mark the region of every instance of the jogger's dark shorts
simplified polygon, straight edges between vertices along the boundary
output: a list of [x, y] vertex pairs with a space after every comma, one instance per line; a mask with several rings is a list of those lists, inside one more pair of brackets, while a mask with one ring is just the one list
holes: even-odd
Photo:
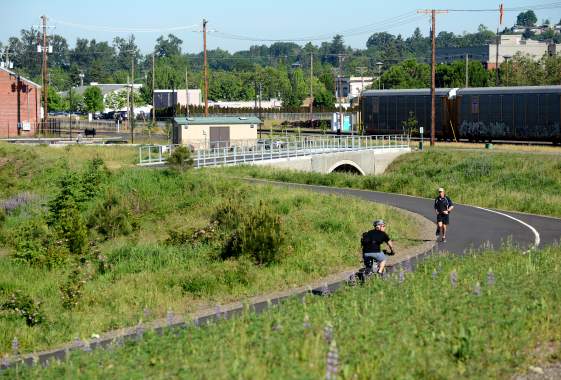
[[441, 222], [445, 225], [449, 225], [449, 215], [443, 214], [438, 214], [437, 217], [437, 223], [440, 222]]

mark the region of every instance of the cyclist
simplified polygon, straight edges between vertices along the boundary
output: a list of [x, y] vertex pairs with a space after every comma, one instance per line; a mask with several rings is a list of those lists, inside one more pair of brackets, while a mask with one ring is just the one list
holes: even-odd
[[374, 229], [364, 233], [361, 240], [363, 259], [367, 275], [373, 272], [373, 262], [376, 261], [378, 265], [378, 274], [382, 276], [386, 265], [387, 257], [381, 247], [382, 244], [386, 243], [390, 249], [390, 256], [395, 254], [393, 243], [388, 235], [385, 231], [385, 224], [383, 220], [377, 220], [373, 222]]

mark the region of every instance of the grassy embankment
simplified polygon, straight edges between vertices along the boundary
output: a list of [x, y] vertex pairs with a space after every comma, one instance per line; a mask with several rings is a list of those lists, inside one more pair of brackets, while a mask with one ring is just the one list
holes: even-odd
[[178, 315], [186, 315], [199, 308], [300, 285], [358, 264], [359, 234], [370, 227], [372, 219], [381, 217], [390, 220], [390, 232], [402, 247], [415, 244], [408, 239], [416, 227], [407, 217], [381, 206], [356, 200], [266, 186], [258, 186], [231, 179], [214, 170], [194, 170], [181, 173], [169, 170], [153, 170], [134, 167], [137, 150], [120, 147], [70, 147], [62, 149], [0, 145], [0, 204], [9, 209], [0, 216], [0, 353], [11, 353], [12, 340], [17, 337], [20, 352], [28, 352], [125, 326], [134, 326], [141, 320], [164, 317], [169, 310]]
[[[561, 249], [557, 247], [526, 255], [510, 250], [459, 257], [434, 257], [424, 262], [416, 272], [394, 277], [388, 281], [373, 280], [363, 287], [343, 290], [327, 298], [307, 297], [305, 304], [292, 301], [258, 316], [248, 313], [242, 317], [199, 328], [191, 326], [184, 330], [168, 332], [161, 337], [149, 331], [136, 342], [127, 343], [124, 347], [90, 353], [76, 352], [65, 363], [53, 364], [47, 368], [19, 368], [20, 376], [50, 379], [110, 378], [127, 379], [158, 379], [181, 378], [216, 379], [312, 379], [325, 378], [328, 353], [335, 345], [338, 353], [338, 379], [510, 379], [514, 373], [527, 371], [530, 365], [540, 365], [561, 359], [561, 295], [558, 284], [561, 273]], [[16, 376], [16, 368], [4, 374], [8, 378]], [[336, 343], [328, 344], [330, 335]]]
[[390, 166], [384, 175], [363, 177], [342, 173], [324, 174], [286, 171], [260, 167], [240, 167], [224, 169], [231, 174], [282, 181], [342, 187], [348, 187], [429, 197], [436, 197], [436, 189], [441, 186], [445, 187], [453, 200], [457, 202], [501, 209], [561, 217], [561, 156], [554, 155], [524, 154], [508, 152], [477, 152], [437, 149], [435, 150], [401, 156]]

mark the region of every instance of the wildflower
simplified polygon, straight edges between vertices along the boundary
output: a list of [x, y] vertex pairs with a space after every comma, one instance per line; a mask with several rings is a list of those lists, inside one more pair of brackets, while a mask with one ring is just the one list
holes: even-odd
[[328, 344], [330, 344], [332, 342], [333, 338], [333, 327], [330, 322], [324, 328], [324, 337], [327, 343]]
[[12, 341], [12, 351], [14, 355], [18, 355], [19, 354], [19, 350], [20, 346], [19, 341], [15, 336], [14, 339]]
[[217, 305], [215, 309], [216, 319], [220, 319], [224, 317], [224, 316], [221, 310], [221, 306], [219, 305]]
[[144, 328], [142, 322], [139, 322], [136, 327], [135, 330], [136, 339], [138, 340], [142, 339], [144, 332]]
[[168, 326], [172, 326], [174, 322], [174, 314], [172, 310], [170, 309], [168, 309], [166, 317], [166, 319]]
[[306, 313], [304, 317], [304, 321], [303, 325], [304, 329], [308, 329], [311, 328], [311, 324], [310, 324], [308, 315]]
[[496, 281], [495, 276], [492, 270], [490, 268], [489, 271], [487, 274], [487, 282], [488, 286], [494, 286]]
[[75, 347], [78, 348], [82, 348], [84, 346], [84, 342], [78, 337], [76, 337], [74, 343]]
[[452, 271], [450, 275], [450, 282], [452, 287], [457, 287], [458, 277], [458, 276], [456, 271]]
[[10, 363], [8, 359], [8, 355], [7, 354], [3, 356], [1, 366], [0, 364], [0, 368], [4, 368], [5, 369], [9, 367]]
[[335, 341], [332, 341], [327, 356], [326, 380], [335, 380], [337, 376], [339, 361], [337, 346]]
[[477, 282], [474, 289], [474, 295], [479, 296], [481, 295], [481, 287], [479, 282]]

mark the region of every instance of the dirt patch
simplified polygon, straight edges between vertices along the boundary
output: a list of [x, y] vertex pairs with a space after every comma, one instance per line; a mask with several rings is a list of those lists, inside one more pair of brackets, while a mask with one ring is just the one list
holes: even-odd
[[520, 374], [513, 377], [513, 380], [556, 380], [561, 379], [561, 342], [547, 342], [539, 345], [535, 348], [532, 355], [534, 363], [540, 363], [528, 367], [526, 374]]

